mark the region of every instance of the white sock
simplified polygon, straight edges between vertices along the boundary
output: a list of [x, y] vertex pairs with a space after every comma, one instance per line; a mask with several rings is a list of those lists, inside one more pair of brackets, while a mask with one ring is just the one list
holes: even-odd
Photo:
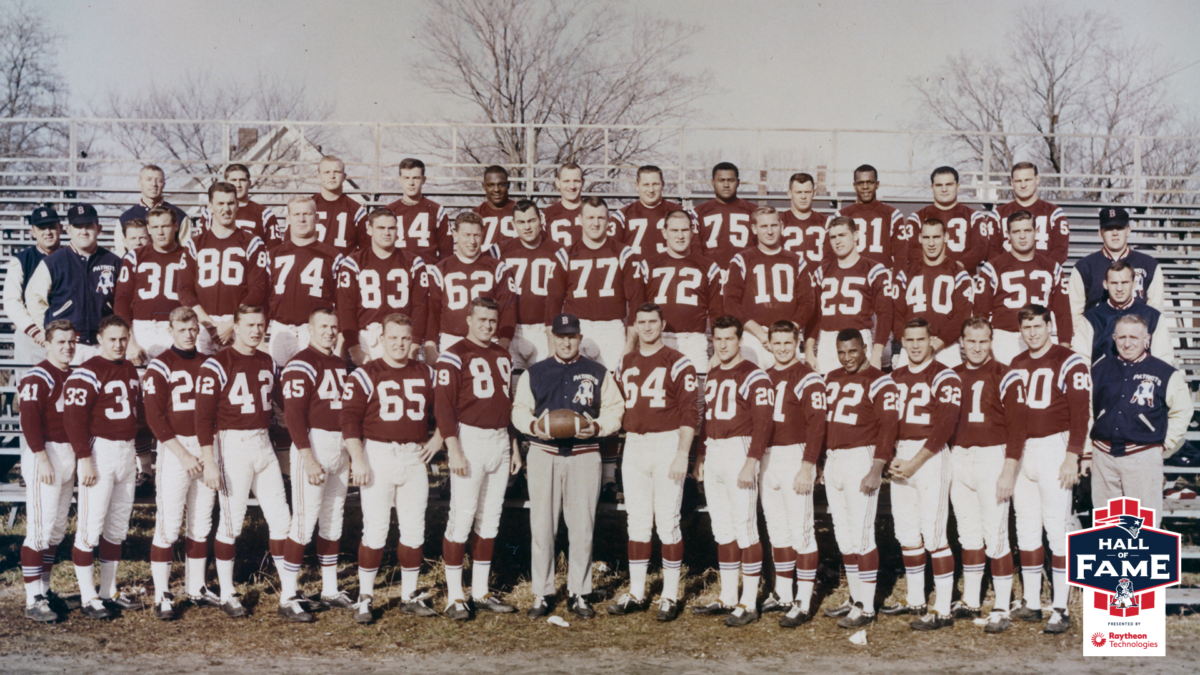
[[220, 599], [223, 603], [233, 598], [235, 592], [233, 579], [234, 577], [234, 560], [226, 560], [216, 559], [215, 563], [220, 591]]
[[299, 564], [294, 565], [290, 564], [285, 561], [278, 569], [281, 586], [279, 602], [282, 604], [290, 600], [297, 595], [298, 589], [298, 577], [300, 566]]
[[462, 584], [463, 571], [461, 566], [446, 566], [445, 571], [447, 586], [447, 599], [452, 602], [465, 600]]
[[[861, 601], [862, 595], [862, 591], [859, 577], [857, 564], [846, 564], [845, 568], [847, 579], [847, 583], [850, 594], [850, 599], [851, 603]], [[864, 607], [867, 605], [864, 601]]]
[[984, 573], [984, 564], [978, 564], [980, 565], [964, 566], [963, 579], [963, 587], [962, 600], [968, 607], [979, 608], [981, 603], [981, 598], [982, 584]]
[[[41, 577], [41, 589], [43, 594], [48, 594], [51, 589], [51, 583], [52, 569], [55, 559], [55, 555], [43, 554], [43, 569]], [[47, 564], [51, 565], [51, 569], [48, 569], [44, 566]]]
[[471, 582], [472, 596], [475, 599], [482, 599], [488, 592], [488, 585], [490, 572], [491, 562], [473, 561]]
[[805, 613], [809, 610], [815, 583], [815, 571], [814, 569], [812, 578], [803, 579], [798, 576], [802, 572], [798, 572], [796, 584], [795, 599], [799, 601], [802, 609]]
[[859, 584], [859, 589], [862, 599], [863, 611], [872, 615], [875, 611], [875, 599], [878, 570], [866, 571], [860, 570], [858, 574]]
[[25, 584], [26, 604], [27, 607], [32, 606], [37, 596], [44, 595], [41, 579], [40, 578], [30, 583]]
[[731, 563], [729, 568], [721, 568], [719, 572], [720, 582], [720, 602], [728, 606], [736, 605], [738, 601], [738, 587], [739, 571], [740, 565], [737, 563]]
[[1041, 608], [1040, 596], [1042, 577], [1042, 566], [1031, 567], [1022, 567], [1021, 573], [1023, 585], [1023, 592], [1025, 603], [1028, 608], [1036, 610]]
[[757, 598], [760, 575], [749, 575], [743, 574], [742, 579], [742, 590], [740, 603], [749, 610], [753, 611], [757, 611]]
[[322, 583], [322, 596], [331, 597], [338, 595], [338, 569], [337, 565], [321, 565]]
[[646, 593], [646, 585], [649, 561], [641, 561], [635, 562], [631, 561], [629, 566], [630, 572], [630, 594], [639, 602], [644, 600]]
[[189, 596], [198, 596], [201, 590], [205, 585], [205, 573], [207, 558], [186, 558], [185, 563], [186, 591]]
[[99, 594], [102, 599], [113, 599], [117, 594], [117, 584], [116, 580], [119, 561], [100, 561], [100, 581]]
[[168, 592], [169, 588], [169, 581], [171, 570], [171, 562], [150, 562], [154, 591], [154, 596], [156, 604], [162, 601], [164, 593]]
[[[405, 601], [416, 595], [420, 569], [402, 569], [401, 573], [402, 585], [402, 597]], [[372, 573], [372, 585], [374, 580], [374, 573]]]
[[97, 596], [94, 575], [94, 565], [90, 565], [84, 566], [76, 565], [75, 570], [80, 591], [81, 601], [84, 605], [88, 603]]
[[925, 589], [925, 561], [918, 566], [906, 567], [907, 597], [907, 604], [914, 607], [926, 604]]
[[1065, 610], [1068, 608], [1069, 586], [1067, 582], [1067, 578], [1066, 569], [1052, 568], [1052, 579], [1053, 601], [1052, 607]]
[[678, 593], [681, 571], [681, 567], [668, 568], [664, 567], [663, 572], [663, 584], [662, 597], [673, 600], [678, 600]]
[[934, 604], [934, 609], [942, 616], [949, 616], [951, 609], [951, 599], [953, 591], [954, 581], [954, 576], [952, 572], [950, 574], [942, 575], [935, 575], [934, 579], [936, 596]]
[[782, 604], [789, 604], [793, 602], [794, 598], [793, 591], [795, 562], [791, 561], [787, 563], [775, 563], [774, 568], [776, 576], [775, 587], [775, 592], [777, 596]]
[[1012, 575], [1001, 577], [993, 577], [993, 582], [995, 594], [995, 602], [993, 606], [993, 611], [1001, 611], [1008, 612], [1010, 606], [1012, 586]]
[[373, 595], [374, 587], [378, 569], [366, 570], [360, 567], [358, 572], [359, 584], [359, 597], [366, 595]]

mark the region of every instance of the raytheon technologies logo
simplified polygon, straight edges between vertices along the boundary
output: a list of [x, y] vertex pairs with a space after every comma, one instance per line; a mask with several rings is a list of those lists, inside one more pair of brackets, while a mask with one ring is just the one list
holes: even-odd
[[1106, 639], [1103, 632], [1095, 632], [1091, 637], [1091, 641], [1092, 645], [1098, 648], [1103, 647], [1106, 642]]

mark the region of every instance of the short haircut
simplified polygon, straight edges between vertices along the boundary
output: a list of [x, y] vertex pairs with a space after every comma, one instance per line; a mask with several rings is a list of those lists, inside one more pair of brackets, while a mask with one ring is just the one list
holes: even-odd
[[409, 316], [399, 313], [392, 313], [385, 317], [382, 322], [382, 330], [386, 331], [386, 329], [389, 324], [393, 324], [401, 326], [407, 326], [412, 327], [412, 321]]
[[153, 164], [144, 164], [139, 171], [139, 175], [146, 171], [153, 171], [159, 174], [165, 178], [165, 172], [160, 166]]
[[865, 346], [865, 341], [862, 334], [858, 329], [849, 328], [838, 331], [835, 342], [848, 342], [856, 340]]
[[779, 320], [770, 325], [768, 332], [768, 341], [775, 333], [787, 333], [797, 340], [799, 336], [799, 330], [793, 322], [785, 320]]
[[225, 193], [233, 195], [236, 200], [237, 191], [235, 187], [230, 183], [223, 181], [219, 181], [212, 184], [207, 191], [209, 203], [211, 203], [216, 193]]
[[656, 313], [660, 320], [664, 320], [663, 312], [660, 306], [652, 302], [646, 302], [637, 307], [636, 313]]
[[960, 181], [959, 174], [955, 168], [948, 166], [939, 166], [931, 172], [931, 183], [933, 183], [938, 175], [948, 174], [953, 176], [955, 182], [957, 183]]
[[654, 165], [643, 165], [637, 169], [635, 182], [640, 182], [640, 179], [643, 174], [657, 173], [661, 181], [665, 182], [665, 180], [662, 169]]
[[130, 323], [120, 315], [114, 314], [103, 317], [98, 326], [97, 335], [103, 334], [106, 329], [115, 326], [130, 330]]
[[491, 165], [486, 167], [483, 174], [485, 180], [488, 175], [495, 174], [502, 174], [506, 180], [509, 178], [509, 174], [506, 168], [499, 165]]
[[424, 177], [426, 169], [424, 162], [419, 159], [413, 158], [404, 158], [399, 162], [398, 171], [401, 172], [411, 169], [420, 169]]
[[177, 323], [186, 323], [194, 320], [198, 320], [198, 314], [190, 307], [184, 305], [175, 308], [169, 315], [169, 324]]
[[483, 228], [483, 224], [482, 217], [478, 214], [472, 211], [462, 211], [455, 217], [454, 226], [454, 231], [457, 232], [463, 224], [472, 224]]
[[1146, 319], [1140, 315], [1131, 313], [1120, 316], [1114, 324], [1114, 333], [1120, 324], [1135, 324], [1140, 325], [1149, 334], [1149, 325]]
[[369, 213], [367, 221], [369, 225], [373, 225], [378, 218], [387, 217], [398, 220], [396, 215], [389, 209], [385, 207], [376, 207]]
[[295, 195], [288, 200], [287, 204], [287, 208], [289, 211], [293, 204], [312, 203], [315, 211], [316, 206], [316, 202], [312, 195]]
[[1023, 161], [1014, 164], [1011, 169], [1010, 174], [1010, 178], [1017, 170], [1032, 169], [1037, 177], [1038, 173], [1038, 168], [1036, 164], [1027, 161]]
[[55, 332], [66, 331], [76, 332], [76, 329], [70, 321], [66, 319], [59, 319], [53, 321], [46, 325], [44, 333], [45, 335], [45, 340], [48, 342], [52, 340]]
[[602, 197], [594, 195], [590, 195], [583, 198], [581, 208], [584, 207], [601, 208], [608, 209], [607, 203]]
[[962, 331], [965, 332], [968, 328], [973, 329], [986, 329], [990, 337], [994, 335], [994, 329], [990, 321], [986, 318], [978, 316], [974, 316], [969, 318], [962, 324]]
[[[169, 217], [172, 225], [178, 225], [178, 217], [175, 210], [164, 205], [161, 204], [154, 207], [148, 211], [144, 222], [147, 224], [151, 218], [165, 215]], [[133, 222], [132, 220], [128, 222]]]
[[476, 308], [480, 308], [500, 312], [500, 307], [498, 302], [490, 297], [484, 296], [478, 296], [471, 301], [468, 307], [468, 315], [472, 315]]
[[332, 307], [317, 307], [310, 312], [309, 322], [311, 322], [316, 316], [321, 315], [329, 316], [337, 318], [337, 313]]
[[788, 184], [789, 190], [793, 184], [798, 183], [800, 184], [811, 183], [815, 186], [815, 180], [811, 174], [804, 172], [799, 172], [791, 175]]
[[873, 176], [876, 181], [878, 180], [878, 173], [877, 169], [873, 166], [868, 164], [862, 164], [855, 169], [853, 173], [854, 174], [870, 172]]
[[540, 215], [540, 210], [536, 203], [529, 199], [521, 199], [516, 202], [514, 206], [514, 213], [519, 212], [525, 212], [531, 209], [533, 209], [536, 214]]
[[691, 218], [685, 210], [681, 209], [671, 209], [666, 215], [664, 219], [664, 227], [672, 218], [682, 218], [688, 222], [690, 230]]
[[1023, 221], [1027, 220], [1033, 222], [1035, 217], [1027, 210], [1018, 210], [1009, 215], [1006, 226], [1006, 229], [1011, 232], [1011, 227], [1014, 222]]
[[1111, 263], [1106, 269], [1105, 280], [1107, 280], [1109, 274], [1116, 272], [1117, 273], [1128, 271], [1130, 272], [1132, 277], [1136, 279], [1136, 272], [1132, 266], [1125, 260], [1118, 260]]
[[836, 217], [829, 219], [826, 225], [826, 232], [831, 231], [834, 226], [847, 226], [852, 233], [857, 233], [858, 227], [856, 221], [852, 218], [844, 216], [836, 216]]
[[250, 175], [250, 170], [245, 164], [237, 163], [232, 163], [226, 167], [222, 175], [227, 179], [231, 173], [238, 172], [244, 173], [248, 178]]
[[945, 223], [941, 220], [937, 218], [928, 218], [921, 223], [922, 229], [926, 226], [940, 226], [944, 235], [946, 231]]
[[724, 161], [713, 166], [711, 178], [715, 179], [718, 172], [721, 171], [733, 171], [736, 177], [740, 179], [740, 173], [738, 167], [730, 162]]
[[319, 159], [318, 163], [318, 167], [324, 163], [336, 163], [342, 166], [344, 172], [345, 165], [344, 161], [336, 156], [332, 155], [324, 155]]
[[739, 319], [731, 315], [724, 315], [716, 319], [712, 324], [712, 329], [714, 334], [717, 329], [735, 328], [737, 337], [740, 339], [742, 338], [744, 329], [743, 324]]
[[[130, 230], [135, 229], [148, 229], [148, 224], [146, 220], [138, 218], [133, 218], [121, 224], [123, 235], [128, 236]], [[155, 207], [156, 212], [160, 207]], [[173, 213], [167, 208], [166, 211]]]
[[770, 215], [779, 213], [774, 207], [767, 205], [758, 206], [751, 214], [751, 224], [758, 224], [758, 217], [761, 215]]
[[582, 174], [583, 170], [582, 167], [574, 161], [570, 161], [565, 163], [561, 165], [557, 171], [556, 176], [557, 178], [561, 179], [564, 171], [569, 170], [579, 170]]
[[1044, 306], [1036, 304], [1030, 304], [1019, 310], [1017, 316], [1019, 325], [1027, 321], [1040, 317], [1045, 323], [1050, 324], [1050, 311]]
[[905, 331], [910, 328], [922, 328], [926, 330], [927, 334], [932, 335], [930, 324], [924, 317], [915, 317], [905, 322]]
[[236, 309], [233, 316], [233, 321], [236, 325], [242, 316], [253, 314], [265, 314], [263, 306], [241, 304]]

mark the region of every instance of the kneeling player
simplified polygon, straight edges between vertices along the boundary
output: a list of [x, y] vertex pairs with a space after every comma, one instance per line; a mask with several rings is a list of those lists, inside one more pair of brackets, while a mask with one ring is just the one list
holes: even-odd
[[[141, 385], [136, 368], [125, 357], [130, 329], [128, 321], [113, 315], [101, 320], [97, 334], [102, 354], [90, 359], [74, 371], [65, 383], [65, 419], [69, 416], [74, 422], [66, 425], [68, 437], [78, 460], [77, 471], [80, 484], [78, 526], [72, 555], [80, 588], [83, 614], [91, 618], [109, 618], [115, 609], [142, 609], [142, 602], [117, 593], [116, 573], [133, 506], [136, 471], [134, 441], [143, 411]], [[98, 546], [101, 565], [99, 597], [94, 583], [93, 551]]]
[[[775, 366], [768, 372], [774, 386], [774, 429], [771, 443], [763, 457], [760, 484], [762, 506], [771, 541], [775, 574], [775, 593], [764, 602], [763, 611], [786, 611], [779, 623], [784, 627], [797, 627], [810, 619], [810, 604], [819, 557], [813, 522], [813, 486], [816, 466], [824, 440], [826, 423], [825, 384], [820, 375], [797, 359], [799, 332], [790, 321], [779, 321], [769, 327], [769, 345], [776, 361]], [[797, 591], [793, 594], [793, 575]]]
[[[281, 471], [268, 434], [272, 413], [272, 396], [275, 384], [275, 371], [272, 357], [258, 348], [265, 332], [266, 322], [262, 307], [242, 305], [233, 313], [233, 344], [203, 362], [197, 386], [195, 418], [196, 431], [203, 454], [214, 453], [222, 479], [219, 497], [221, 512], [214, 545], [214, 554], [220, 587], [220, 609], [232, 618], [246, 616], [246, 610], [235, 596], [233, 577], [236, 541], [243, 527], [249, 495], [253, 491], [268, 525], [270, 553], [278, 569], [282, 564], [290, 517]], [[281, 597], [281, 613], [287, 615], [286, 605], [294, 599]]]
[[[757, 594], [762, 562], [762, 552], [757, 523], [757, 493], [758, 465], [772, 434], [773, 397], [769, 376], [741, 355], [743, 326], [737, 318], [725, 315], [713, 323], [714, 350], [719, 364], [710, 370], [705, 389], [706, 417], [704, 453], [698, 461], [695, 470], [696, 478], [703, 481], [720, 567], [720, 600], [694, 609], [697, 614], [728, 614], [726, 625], [741, 626], [757, 620]], [[743, 589], [738, 603], [738, 575], [740, 561]]]
[[354, 462], [365, 461], [369, 469], [360, 489], [363, 531], [358, 557], [360, 589], [353, 616], [358, 623], [371, 623], [375, 578], [382, 559], [394, 504], [399, 522], [398, 556], [401, 567], [401, 612], [421, 616], [435, 615], [425, 600], [415, 595], [422, 561], [428, 489], [426, 465], [442, 445], [441, 433], [429, 434], [433, 421], [433, 370], [411, 357], [415, 340], [412, 322], [405, 315], [393, 314], [383, 318], [381, 338], [383, 356], [354, 371], [347, 381], [340, 419], [346, 446]]
[[899, 423], [898, 404], [899, 393], [891, 377], [869, 364], [866, 344], [858, 329], [846, 329], [837, 334], [835, 344], [841, 367], [826, 374], [827, 439], [828, 454], [825, 465], [824, 480], [837, 543], [845, 565], [850, 597], [842, 606], [825, 610], [826, 617], [839, 617], [838, 625], [847, 629], [862, 626], [875, 620], [874, 599], [879, 556], [875, 541], [875, 515], [883, 468], [891, 459]]

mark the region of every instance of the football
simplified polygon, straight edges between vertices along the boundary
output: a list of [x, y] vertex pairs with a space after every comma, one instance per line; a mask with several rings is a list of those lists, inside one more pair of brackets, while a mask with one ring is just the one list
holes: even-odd
[[547, 431], [547, 435], [555, 439], [572, 438], [589, 424], [586, 419], [573, 411], [564, 409], [550, 411], [539, 419], [538, 423], [543, 430]]

